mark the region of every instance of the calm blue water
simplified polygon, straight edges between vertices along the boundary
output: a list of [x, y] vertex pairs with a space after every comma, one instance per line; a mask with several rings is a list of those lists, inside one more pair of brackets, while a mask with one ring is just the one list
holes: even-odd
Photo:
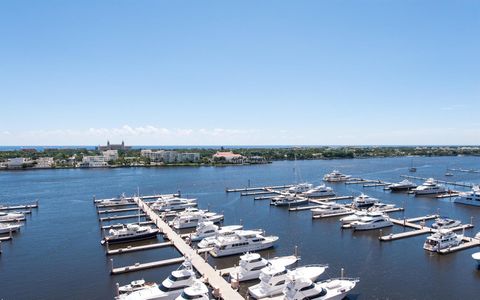
[[[480, 271], [476, 270], [470, 255], [479, 250], [471, 249], [444, 256], [433, 255], [422, 250], [424, 236], [383, 243], [378, 241], [378, 232], [354, 233], [348, 230], [341, 230], [337, 219], [323, 220], [312, 220], [309, 211], [290, 213], [284, 209], [270, 206], [268, 201], [254, 201], [252, 197], [240, 197], [239, 193], [226, 194], [225, 187], [245, 187], [250, 179], [252, 186], [286, 184], [294, 182], [294, 162], [281, 162], [265, 165], [229, 167], [85, 169], [20, 171], [0, 173], [0, 203], [20, 203], [40, 199], [40, 208], [29, 217], [25, 226], [12, 242], [2, 242], [3, 253], [0, 257], [0, 299], [112, 299], [115, 282], [122, 284], [141, 278], [161, 282], [176, 265], [123, 275], [110, 276], [107, 258], [101, 245], [98, 218], [92, 202], [93, 194], [100, 198], [112, 197], [124, 192], [131, 195], [139, 188], [142, 194], [181, 192], [185, 195], [198, 198], [201, 207], [225, 213], [225, 224], [236, 224], [242, 219], [246, 228], [264, 228], [268, 233], [281, 236], [278, 244], [273, 250], [262, 252], [266, 255], [290, 255], [297, 244], [302, 259], [300, 264], [327, 263], [331, 266], [322, 277], [340, 276], [340, 268], [345, 268], [346, 275], [362, 278], [349, 299], [476, 299], [480, 291]], [[407, 174], [411, 158], [368, 159], [319, 161], [297, 161], [297, 168], [302, 179], [314, 183], [320, 183], [323, 175], [336, 167], [345, 173], [366, 178], [400, 181], [399, 174]], [[475, 235], [480, 225], [480, 208], [458, 205], [446, 199], [415, 198], [405, 194], [392, 194], [380, 188], [364, 188], [360, 185], [332, 184], [339, 195], [359, 194], [363, 192], [387, 202], [406, 206], [405, 217], [414, 217], [438, 212], [468, 222], [473, 215], [476, 229], [467, 231], [467, 235]], [[415, 164], [418, 168], [416, 175], [443, 178], [447, 166], [480, 169], [480, 159], [473, 157], [444, 157], [440, 158], [415, 158]], [[115, 266], [175, 257], [179, 255], [173, 248], [164, 248], [114, 256]], [[480, 183], [480, 174], [456, 173], [450, 180]], [[228, 267], [238, 262], [236, 257], [209, 260], [214, 266]], [[401, 232], [403, 228], [395, 227], [384, 232]], [[393, 215], [402, 218], [402, 212]]]

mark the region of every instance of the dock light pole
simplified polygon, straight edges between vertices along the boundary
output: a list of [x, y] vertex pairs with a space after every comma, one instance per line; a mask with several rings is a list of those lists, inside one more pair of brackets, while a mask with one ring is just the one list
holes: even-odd
[[473, 227], [473, 222], [474, 216], [471, 216], [471, 221], [470, 223]]
[[2, 250], [1, 246], [2, 242], [0, 240], [0, 254], [2, 254]]
[[345, 278], [344, 277], [344, 268], [341, 268], [341, 279]]
[[110, 264], [110, 269], [112, 275], [113, 273], [113, 258], [110, 258], [109, 262]]
[[299, 246], [295, 245], [294, 250], [294, 255], [297, 259], [298, 257], [298, 247]]
[[117, 281], [116, 286], [116, 296], [118, 297], [120, 295], [119, 284]]

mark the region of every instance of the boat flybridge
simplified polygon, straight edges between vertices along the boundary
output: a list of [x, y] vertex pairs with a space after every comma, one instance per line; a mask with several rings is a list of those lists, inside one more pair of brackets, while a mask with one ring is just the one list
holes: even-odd
[[355, 230], [369, 230], [383, 228], [393, 226], [393, 224], [390, 219], [386, 214], [378, 214], [372, 216], [366, 215], [368, 216], [363, 217], [358, 221], [353, 222], [349, 225]]
[[17, 231], [21, 228], [22, 225], [20, 224], [4, 223], [0, 223], [0, 234], [8, 233], [12, 232], [16, 232]]
[[308, 203], [308, 199], [307, 198], [296, 195], [290, 195], [283, 194], [272, 198], [270, 203], [271, 205], [280, 206], [297, 206], [303, 204]]
[[343, 174], [337, 170], [333, 170], [331, 173], [327, 174], [324, 175], [323, 180], [329, 182], [341, 182], [349, 180], [351, 177], [351, 175], [347, 175]]
[[130, 284], [119, 287], [120, 296], [115, 299], [128, 300], [146, 299], [151, 300], [172, 300], [179, 296], [183, 291], [186, 288], [193, 285], [197, 279], [190, 260], [187, 258], [179, 268], [171, 272], [171, 274], [159, 285], [155, 283], [147, 283], [143, 280], [134, 281]]
[[240, 257], [239, 265], [230, 273], [230, 278], [239, 281], [239, 282], [251, 280], [258, 279], [262, 269], [270, 265], [287, 267], [292, 265], [297, 262], [299, 258], [295, 256], [276, 257], [271, 259], [262, 258], [260, 254], [248, 252]]
[[162, 212], [176, 210], [183, 210], [189, 207], [196, 207], [197, 205], [197, 199], [192, 199], [176, 197], [170, 197], [172, 198], [167, 198], [158, 200], [155, 202], [151, 204], [151, 208], [157, 211]]
[[396, 183], [394, 183], [388, 186], [388, 188], [392, 191], [403, 191], [412, 189], [417, 187], [417, 185], [407, 179], [406, 179]]
[[352, 211], [352, 210], [339, 203], [331, 202], [333, 203], [326, 203], [322, 204], [315, 208], [311, 209], [313, 219], [314, 218], [333, 216], [337, 216], [343, 214], [345, 214]]
[[7, 213], [5, 212], [0, 212], [0, 222], [16, 222], [23, 221], [26, 219], [24, 213], [14, 212]]
[[436, 232], [428, 237], [425, 242], [423, 248], [428, 251], [437, 252], [443, 249], [446, 249], [450, 247], [454, 247], [460, 245], [463, 239], [463, 235], [458, 235], [449, 229], [441, 229]]
[[219, 234], [221, 235], [227, 233], [242, 229], [244, 225], [232, 225], [219, 227], [219, 226], [214, 224], [214, 222], [210, 221], [200, 221], [197, 226], [195, 232], [190, 236], [190, 240], [195, 242], [200, 241], [204, 239], [209, 237], [213, 237]]
[[177, 297], [176, 300], [188, 300], [192, 299], [205, 300], [209, 300], [209, 292], [207, 286], [201, 281], [197, 279], [192, 285], [184, 289], [180, 296]]
[[146, 239], [155, 238], [159, 232], [158, 228], [153, 228], [149, 226], [142, 226], [138, 224], [133, 223], [124, 225], [119, 229], [110, 229], [108, 233], [101, 242], [102, 244], [107, 243], [121, 243], [131, 241], [143, 240]]
[[[207, 237], [203, 239], [198, 243], [197, 247], [200, 248], [207, 248], [214, 247], [216, 242], [217, 241], [219, 237], [224, 237], [236, 235], [240, 234], [240, 235], [246, 230], [239, 229], [237, 230], [223, 231], [214, 236]], [[250, 229], [249, 232], [261, 234], [263, 233], [263, 230], [259, 229]]]
[[357, 208], [358, 209], [363, 209], [368, 208], [379, 202], [379, 200], [375, 198], [369, 196], [365, 194], [361, 193], [359, 196], [355, 197], [352, 203], [353, 207]]
[[212, 256], [217, 257], [232, 255], [243, 253], [251, 251], [257, 251], [273, 247], [274, 243], [280, 238], [277, 236], [265, 236], [257, 231], [249, 230], [242, 230], [232, 235], [224, 236], [218, 236], [210, 253]]
[[193, 208], [188, 208], [183, 211], [178, 213], [176, 217], [168, 224], [176, 229], [180, 229], [196, 227], [201, 221], [210, 221], [216, 223], [222, 221], [224, 217], [222, 214], [218, 214], [213, 212], [209, 212], [205, 210], [200, 210]]
[[260, 283], [252, 286], [248, 289], [250, 295], [257, 299], [276, 296], [281, 294], [287, 282], [288, 276], [307, 278], [315, 282], [317, 279], [328, 267], [327, 265], [310, 265], [299, 267], [291, 271], [287, 270], [284, 266], [270, 265], [261, 270], [259, 277], [260, 279]]
[[332, 197], [336, 195], [332, 188], [322, 184], [323, 185], [316, 186], [306, 191], [301, 194], [303, 197], [312, 198]]
[[354, 288], [359, 281], [358, 279], [348, 278], [336, 278], [316, 283], [309, 278], [301, 277], [296, 277], [289, 274], [286, 286], [283, 292], [286, 300], [301, 300], [305, 299], [314, 300], [341, 300]]
[[460, 194], [460, 196], [453, 201], [456, 203], [465, 204], [467, 205], [480, 206], [480, 186], [476, 185], [477, 186], [473, 186], [471, 191]]
[[444, 217], [440, 218], [436, 218], [434, 223], [432, 224], [432, 228], [437, 229], [449, 229], [457, 227], [461, 225], [461, 221], [448, 218]]
[[433, 178], [429, 178], [421, 185], [414, 189], [413, 190], [414, 194], [417, 195], [428, 195], [444, 193], [446, 190], [445, 186], [443, 185], [438, 184]]

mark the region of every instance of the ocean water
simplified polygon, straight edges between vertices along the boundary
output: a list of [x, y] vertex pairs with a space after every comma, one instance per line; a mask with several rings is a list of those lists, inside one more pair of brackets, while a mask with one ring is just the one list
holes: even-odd
[[[321, 278], [338, 277], [343, 267], [347, 276], [361, 278], [356, 288], [349, 295], [348, 299], [476, 299], [480, 291], [480, 273], [470, 255], [479, 249], [470, 249], [447, 255], [432, 254], [423, 250], [422, 246], [426, 236], [419, 236], [391, 242], [379, 242], [378, 231], [356, 232], [341, 229], [337, 218], [312, 221], [310, 211], [290, 212], [284, 208], [270, 206], [268, 200], [255, 200], [251, 197], [241, 197], [239, 193], [226, 193], [224, 188], [276, 185], [294, 183], [294, 168], [299, 180], [319, 184], [324, 174], [335, 168], [357, 177], [390, 181], [401, 181], [400, 174], [408, 174], [411, 158], [378, 158], [370, 159], [315, 161], [281, 161], [266, 165], [218, 167], [83, 169], [18, 171], [0, 172], [0, 204], [30, 202], [38, 198], [41, 207], [30, 215], [21, 232], [15, 235], [13, 242], [2, 242], [3, 252], [0, 256], [0, 299], [113, 299], [115, 282], [122, 284], [141, 278], [160, 283], [177, 265], [114, 276], [109, 275], [109, 265], [105, 250], [100, 244], [101, 235], [98, 218], [92, 199], [93, 195], [99, 198], [115, 197], [123, 192], [130, 196], [139, 189], [141, 194], [170, 193], [180, 190], [184, 196], [198, 198], [199, 207], [225, 213], [225, 225], [243, 223], [246, 228], [263, 228], [269, 234], [279, 235], [280, 239], [275, 248], [261, 252], [266, 256], [291, 255], [297, 245], [301, 259], [299, 265], [321, 263], [330, 265]], [[473, 237], [480, 225], [480, 208], [456, 204], [450, 199], [435, 199], [385, 191], [382, 187], [368, 188], [340, 183], [330, 185], [340, 195], [357, 195], [362, 192], [388, 203], [393, 203], [406, 208], [405, 212], [393, 213], [394, 217], [414, 217], [437, 213], [470, 222], [472, 216], [475, 228], [465, 233]], [[422, 157], [413, 159], [418, 171], [413, 175], [443, 179], [447, 167], [480, 169], [480, 159], [475, 157]], [[162, 248], [113, 256], [115, 267], [176, 257], [180, 254], [173, 248]], [[480, 183], [480, 174], [455, 172], [449, 181]], [[212, 265], [222, 268], [238, 264], [238, 256], [209, 260]], [[404, 231], [400, 226], [382, 230], [384, 234]], [[241, 292], [245, 294], [246, 288], [254, 282], [242, 285]]]

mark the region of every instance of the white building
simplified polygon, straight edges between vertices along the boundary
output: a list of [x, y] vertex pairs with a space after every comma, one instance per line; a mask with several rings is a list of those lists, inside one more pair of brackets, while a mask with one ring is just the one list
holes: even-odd
[[109, 161], [113, 161], [117, 160], [119, 156], [118, 155], [118, 150], [107, 150], [102, 152], [104, 157], [107, 162]]
[[37, 164], [33, 167], [38, 168], [52, 168], [54, 164], [54, 160], [53, 157], [41, 157], [35, 160]]
[[230, 151], [226, 152], [221, 152], [219, 151], [213, 155], [213, 159], [217, 161], [221, 161], [223, 160], [227, 162], [234, 163], [240, 163], [244, 161], [245, 157], [239, 154], [234, 154], [234, 153]]
[[101, 156], [84, 156], [80, 165], [80, 167], [104, 167], [108, 166], [108, 164], [105, 157], [103, 155]]
[[150, 150], [141, 150], [141, 156], [149, 158], [151, 161], [156, 162], [172, 163], [181, 162], [196, 162], [200, 160], [200, 153], [182, 153], [175, 151], [158, 150], [154, 151]]
[[29, 159], [21, 157], [17, 157], [19, 158], [12, 158], [8, 159], [7, 164], [7, 168], [21, 168], [26, 164], [30, 164], [31, 162]]

